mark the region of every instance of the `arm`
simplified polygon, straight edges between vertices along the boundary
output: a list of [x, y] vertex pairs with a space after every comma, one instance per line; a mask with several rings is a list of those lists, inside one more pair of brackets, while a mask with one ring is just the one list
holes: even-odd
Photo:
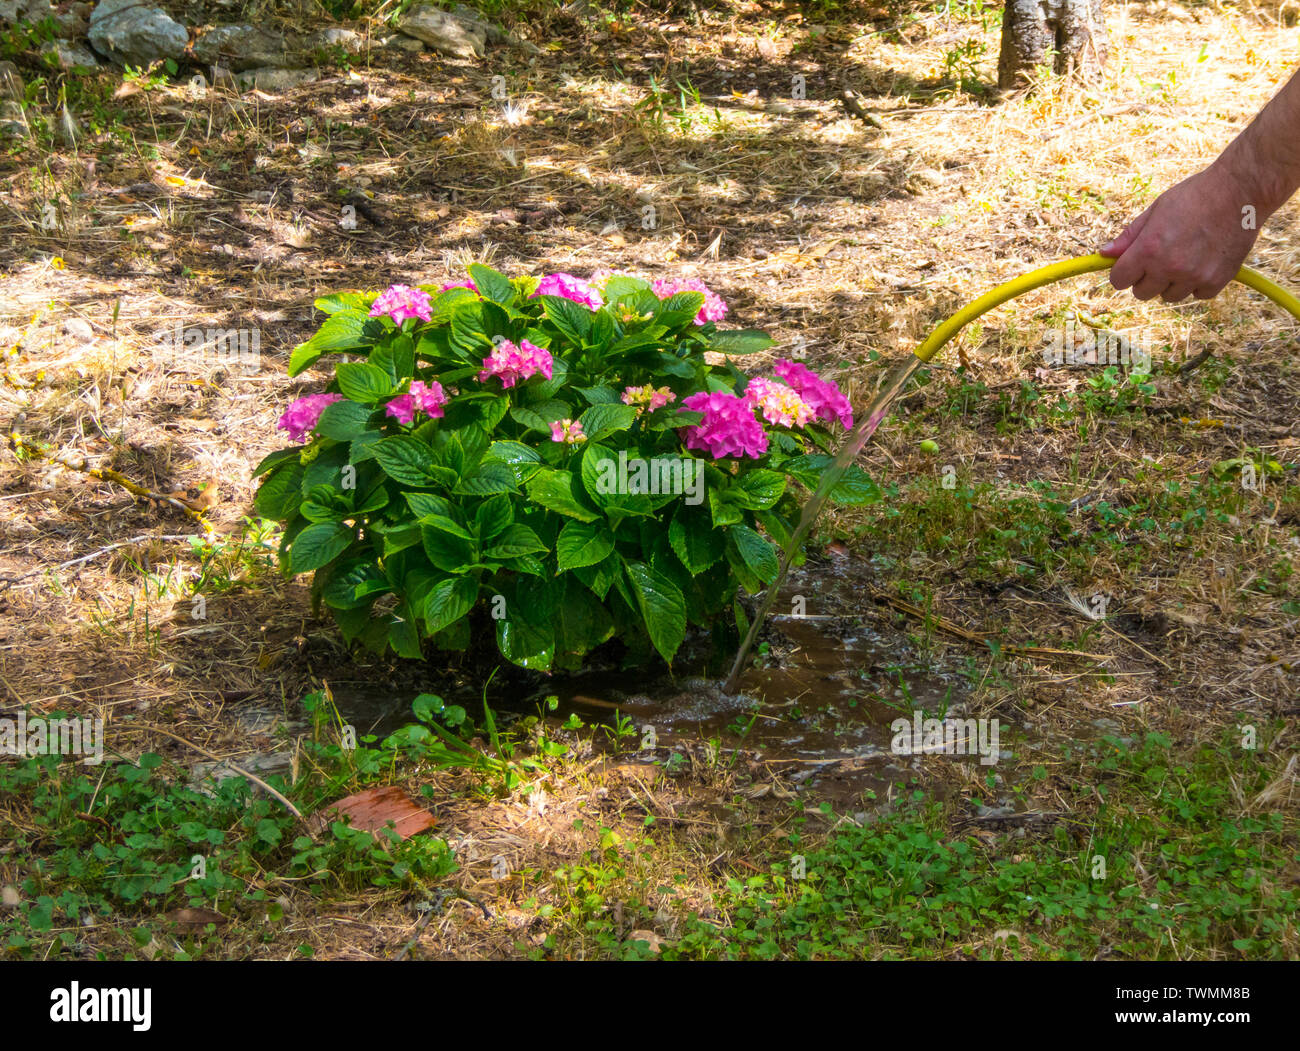
[[[1159, 296], [1172, 303], [1192, 295], [1199, 299], [1210, 299], [1231, 281], [1254, 243], [1258, 227], [1300, 187], [1300, 76], [1298, 72], [1209, 167], [1167, 190], [1114, 240], [1099, 248], [1100, 254], [1119, 257], [1109, 273], [1115, 289], [1132, 288], [1137, 299], [1148, 300]], [[1253, 222], [1243, 218], [1245, 206], [1254, 206]]]

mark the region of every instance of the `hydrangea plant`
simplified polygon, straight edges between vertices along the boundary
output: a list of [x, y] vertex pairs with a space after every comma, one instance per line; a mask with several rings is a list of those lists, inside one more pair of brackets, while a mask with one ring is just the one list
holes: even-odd
[[[566, 274], [509, 278], [486, 266], [472, 265], [466, 282], [326, 296], [315, 303], [328, 316], [316, 333], [292, 352], [288, 372], [296, 376], [327, 355], [336, 356], [328, 391], [295, 400], [278, 422], [296, 445], [270, 454], [258, 467], [257, 511], [285, 525], [279, 557], [286, 574], [313, 573], [312, 601], [329, 609], [345, 638], [419, 659], [427, 646], [463, 650], [476, 630], [492, 630], [502, 656], [529, 669], [576, 668], [594, 648], [617, 636], [637, 657], [673, 659], [690, 626], [715, 627], [728, 612], [745, 627], [737, 590], [758, 591], [774, 577], [802, 505], [795, 482], [811, 488], [830, 460], [835, 428], [852, 426], [852, 409], [837, 387], [796, 362], [778, 361], [772, 375], [748, 377], [733, 360], [773, 345], [762, 331], [718, 329], [728, 306], [698, 281], [647, 281], [620, 273], [585, 280]], [[831, 494], [840, 503], [872, 503], [880, 494], [865, 472], [853, 468]]]

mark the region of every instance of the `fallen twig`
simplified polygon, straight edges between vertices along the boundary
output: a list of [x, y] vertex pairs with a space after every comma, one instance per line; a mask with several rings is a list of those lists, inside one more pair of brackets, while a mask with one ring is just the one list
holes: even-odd
[[48, 452], [29, 442], [15, 431], [8, 434], [8, 442], [15, 451], [25, 453], [103, 481], [111, 482], [126, 489], [138, 498], [170, 504], [204, 527], [205, 532], [211, 532], [212, 525], [203, 517], [203, 513], [171, 495], [152, 491], [138, 484], [113, 469], [92, 467], [84, 457], [80, 463], [73, 462], [62, 456]]
[[83, 556], [49, 567], [41, 567], [16, 575], [0, 575], [0, 584], [8, 585], [45, 572], [55, 572], [90, 561], [102, 555], [118, 549], [149, 541], [168, 541], [202, 539], [195, 534], [168, 534], [162, 535], [142, 534], [126, 540], [111, 543]]
[[277, 790], [255, 775], [239, 767], [189, 740], [160, 727], [150, 724], [145, 728], [165, 735], [200, 752], [212, 760], [227, 767], [262, 788], [279, 801], [300, 821], [305, 820], [304, 816], [293, 803]]

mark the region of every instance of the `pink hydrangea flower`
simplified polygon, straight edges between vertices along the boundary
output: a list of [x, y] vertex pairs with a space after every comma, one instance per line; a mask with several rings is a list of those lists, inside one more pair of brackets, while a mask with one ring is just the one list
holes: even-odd
[[586, 440], [586, 436], [583, 432], [583, 426], [581, 422], [570, 419], [566, 419], [551, 423], [551, 441], [569, 444], [576, 444]]
[[775, 373], [789, 384], [802, 399], [812, 408], [816, 418], [829, 422], [837, 418], [847, 430], [853, 427], [853, 416], [851, 404], [834, 383], [822, 379], [804, 366], [788, 360], [778, 360], [774, 366]]
[[467, 280], [462, 282], [456, 282], [445, 284], [440, 287], [439, 292], [445, 292], [451, 289], [458, 288], [464, 288], [477, 293], [478, 291], [476, 287], [472, 281]]
[[627, 386], [621, 397], [622, 402], [627, 405], [636, 407], [638, 416], [646, 410], [654, 411], [668, 404], [676, 399], [676, 395], [667, 387], [655, 388], [649, 384], [639, 387]]
[[603, 304], [603, 299], [597, 290], [588, 282], [567, 273], [556, 273], [542, 278], [532, 298], [543, 295], [560, 296], [595, 310], [599, 309]]
[[399, 325], [408, 318], [414, 318], [426, 321], [432, 320], [430, 295], [420, 289], [400, 284], [394, 284], [378, 296], [371, 308], [369, 316], [374, 317], [388, 316]]
[[805, 426], [815, 415], [813, 408], [790, 387], [762, 377], [754, 377], [747, 385], [745, 397], [750, 404], [759, 410], [765, 419], [770, 423], [792, 428]]
[[416, 380], [411, 383], [409, 392], [389, 401], [386, 407], [386, 414], [409, 426], [414, 420], [415, 411], [419, 411], [432, 418], [438, 418], [444, 415], [443, 406], [447, 400], [441, 385], [435, 381], [431, 386], [426, 386], [423, 382]]
[[342, 399], [343, 395], [335, 393], [324, 393], [302, 397], [293, 402], [277, 421], [277, 429], [286, 430], [293, 441], [304, 443], [315, 426], [326, 406]]
[[682, 400], [682, 408], [703, 413], [703, 419], [699, 424], [685, 428], [683, 441], [687, 448], [707, 451], [715, 459], [745, 455], [755, 458], [762, 456], [768, 448], [768, 438], [747, 400], [729, 392], [699, 392]]
[[662, 300], [666, 299], [679, 292], [694, 291], [704, 293], [704, 303], [695, 319], [695, 324], [702, 325], [709, 321], [721, 321], [728, 312], [728, 306], [720, 297], [707, 288], [705, 284], [697, 279], [678, 279], [676, 280], [656, 280], [652, 286], [653, 293]]
[[522, 340], [518, 346], [509, 341], [502, 341], [496, 345], [491, 355], [483, 359], [484, 368], [477, 377], [480, 382], [486, 382], [491, 376], [500, 376], [504, 388], [510, 388], [519, 380], [525, 380], [539, 372], [548, 379], [552, 378], [553, 359], [550, 353], [526, 340]]

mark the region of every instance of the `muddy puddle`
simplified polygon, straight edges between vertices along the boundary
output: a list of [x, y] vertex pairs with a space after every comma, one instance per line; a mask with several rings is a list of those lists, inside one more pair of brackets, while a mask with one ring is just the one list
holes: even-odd
[[[629, 750], [672, 767], [674, 753], [702, 747], [726, 754], [739, 749], [820, 796], [842, 798], [890, 785], [906, 777], [915, 759], [891, 752], [892, 722], [921, 710], [926, 718], [963, 717], [971, 685], [958, 656], [926, 653], [903, 632], [889, 627], [869, 610], [868, 583], [843, 560], [792, 572], [777, 601], [768, 627], [735, 696], [720, 690], [731, 654], [709, 656], [703, 639], [694, 653], [685, 646], [671, 675], [603, 668], [574, 676], [529, 676], [489, 688], [488, 701], [504, 717], [542, 714], [557, 729], [576, 715], [583, 724], [615, 728], [621, 719], [626, 731], [619, 746], [624, 761]], [[476, 716], [482, 705], [482, 694], [431, 680], [417, 689], [399, 690], [343, 680], [331, 680], [331, 690], [342, 715], [362, 733], [384, 735], [410, 722], [410, 703], [419, 689], [437, 693]], [[596, 735], [598, 746], [615, 738], [613, 733]], [[953, 761], [978, 763], [978, 756], [955, 756]], [[548, 712], [545, 700], [553, 695], [559, 704]]]

